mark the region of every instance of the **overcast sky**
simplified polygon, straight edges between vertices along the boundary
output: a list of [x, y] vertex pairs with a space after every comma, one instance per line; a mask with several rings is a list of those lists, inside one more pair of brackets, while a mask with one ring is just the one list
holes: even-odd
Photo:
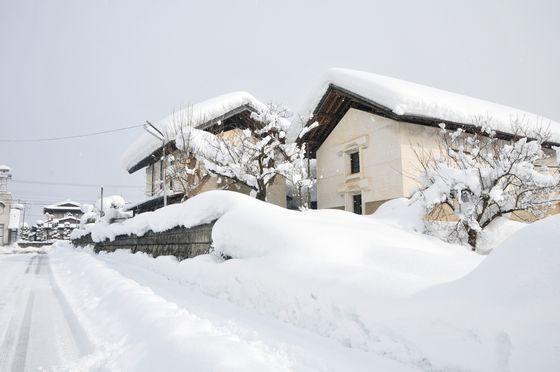
[[[560, 1], [409, 1], [146, 1], [52, 1], [0, 0], [0, 139], [57, 137], [118, 128], [160, 119], [182, 103], [193, 103], [230, 91], [247, 90], [261, 100], [284, 103], [296, 111], [301, 107], [327, 68], [348, 67], [396, 77], [513, 106], [560, 121]], [[19, 181], [117, 185], [130, 185], [136, 188], [108, 187], [107, 193], [119, 193], [129, 200], [137, 201], [143, 198], [143, 171], [130, 175], [120, 167], [120, 156], [142, 128], [109, 135], [55, 142], [24, 144], [0, 142], [0, 162], [12, 166], [14, 179], [9, 187], [16, 198], [42, 204], [67, 199], [93, 202], [98, 196], [98, 188], [15, 183]], [[38, 219], [39, 209], [35, 208], [28, 213], [27, 222]]]

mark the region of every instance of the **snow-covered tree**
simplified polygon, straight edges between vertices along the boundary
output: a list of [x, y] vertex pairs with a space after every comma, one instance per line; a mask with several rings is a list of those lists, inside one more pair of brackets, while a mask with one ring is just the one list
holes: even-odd
[[193, 130], [194, 125], [192, 107], [174, 112], [171, 132], [178, 150], [168, 156], [166, 161], [167, 165], [166, 174], [173, 182], [174, 187], [179, 189], [184, 194], [183, 199], [187, 199], [191, 196], [197, 194], [206, 181], [210, 178], [210, 174], [202, 166], [192, 150], [195, 146], [196, 134]]
[[30, 240], [31, 234], [31, 230], [30, 226], [26, 223], [23, 223], [23, 224], [20, 231], [20, 240], [26, 241]]
[[543, 129], [531, 132], [524, 131], [522, 123], [512, 123], [515, 134], [510, 140], [498, 139], [489, 119], [479, 121], [478, 130], [466, 132], [462, 129], [450, 131], [441, 123], [441, 148], [439, 154], [421, 152], [417, 154], [423, 169], [420, 188], [415, 195], [425, 202], [427, 213], [434, 215], [443, 211], [450, 212], [457, 221], [453, 232], [459, 240], [466, 241], [475, 251], [478, 234], [498, 217], [511, 213], [520, 212], [527, 213], [538, 218], [544, 216], [547, 210], [560, 200], [560, 178], [558, 167], [552, 164], [553, 152], [543, 147], [550, 135]]
[[294, 142], [288, 142], [285, 135], [289, 125], [289, 113], [285, 108], [270, 103], [266, 109], [259, 113], [254, 113], [250, 116], [258, 123], [255, 128], [237, 129], [215, 135], [205, 132], [203, 141], [197, 139], [193, 152], [197, 158], [203, 162], [205, 168], [210, 174], [237, 185], [243, 185], [250, 189], [255, 197], [260, 200], [266, 200], [268, 190], [278, 177], [283, 177], [298, 188], [308, 185], [310, 177], [304, 160], [305, 148]]

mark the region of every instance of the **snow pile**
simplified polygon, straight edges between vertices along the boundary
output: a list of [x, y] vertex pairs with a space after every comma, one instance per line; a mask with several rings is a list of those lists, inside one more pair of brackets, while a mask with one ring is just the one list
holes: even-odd
[[[466, 250], [417, 233], [408, 232], [377, 219], [359, 216], [347, 212], [331, 210], [295, 212], [261, 202], [241, 194], [224, 191], [210, 191], [197, 196], [179, 205], [169, 206], [144, 217], [140, 215], [119, 226], [110, 225], [105, 232], [92, 230], [93, 239], [115, 236], [116, 230], [133, 229], [138, 233], [151, 229], [167, 229], [178, 223], [189, 226], [218, 219], [213, 228], [214, 253], [181, 262], [169, 257], [154, 259], [142, 254], [133, 255], [124, 250], [100, 257], [148, 269], [174, 281], [197, 288], [207, 296], [222, 300], [334, 340], [345, 347], [363, 351], [401, 363], [404, 368], [419, 368], [425, 364], [423, 352], [418, 346], [403, 340], [378, 322], [377, 317], [392, 313], [388, 306], [433, 285], [459, 278], [474, 268], [482, 258]], [[225, 262], [219, 257], [223, 254], [234, 258]]]
[[425, 206], [419, 200], [415, 200], [404, 198], [395, 198], [384, 203], [370, 216], [373, 218], [380, 219], [386, 222], [410, 231], [424, 232], [425, 228], [423, 219], [425, 212]]
[[142, 236], [149, 231], [159, 232], [167, 230], [177, 226], [192, 227], [200, 224], [209, 223], [217, 219], [229, 210], [243, 202], [251, 204], [255, 200], [239, 193], [223, 191], [211, 191], [199, 195], [183, 203], [175, 204], [150, 212], [142, 213], [121, 223], [108, 224], [105, 220], [95, 224], [86, 225], [83, 229], [73, 231], [71, 238], [75, 239], [85, 235], [91, 233], [93, 241], [98, 242], [107, 239], [112, 240], [118, 235], [125, 235], [134, 234], [138, 236]]
[[[105, 211], [110, 209], [111, 208], [119, 209], [124, 207], [126, 203], [125, 199], [122, 196], [118, 195], [111, 195], [113, 196], [108, 196], [103, 198], [103, 201], [100, 199], [96, 201], [95, 206], [96, 209], [99, 210], [103, 209]], [[103, 204], [103, 208], [101, 208], [101, 204]], [[90, 208], [86, 207], [86, 210]]]
[[[454, 245], [408, 230], [417, 219], [404, 211], [415, 209], [402, 200], [387, 204], [378, 215], [366, 217], [335, 210], [295, 212], [261, 202], [241, 194], [224, 191], [211, 191], [152, 213], [138, 216], [116, 227], [112, 225], [92, 233], [97, 237], [110, 237], [119, 231], [165, 230], [178, 224], [190, 226], [218, 219], [213, 229], [214, 253], [178, 262], [172, 257], [151, 257], [126, 251], [96, 255], [89, 249], [57, 249], [62, 265], [68, 265], [61, 275], [71, 284], [85, 278], [93, 288], [84, 292], [77, 284], [73, 291], [94, 318], [110, 332], [106, 336], [98, 325], [100, 339], [110, 337], [116, 341], [129, 332], [126, 351], [148, 366], [155, 361], [144, 350], [168, 350], [190, 356], [194, 347], [190, 336], [205, 339], [209, 336], [189, 323], [187, 314], [164, 301], [149, 290], [173, 285], [185, 289], [184, 296], [197, 295], [213, 299], [213, 307], [232, 306], [245, 310], [250, 323], [258, 324], [263, 317], [297, 329], [335, 341], [343, 348], [358, 351], [394, 362], [404, 370], [529, 370], [552, 371], [559, 362], [556, 350], [560, 347], [559, 292], [560, 257], [554, 242], [559, 241], [560, 215], [521, 229], [486, 258]], [[255, 355], [272, 364], [267, 367], [285, 366], [286, 358], [274, 359], [257, 347]], [[135, 276], [143, 285], [117, 278], [124, 273]], [[235, 343], [217, 347], [231, 347], [241, 355], [248, 350]], [[390, 370], [373, 363], [372, 369]], [[224, 262], [221, 253], [234, 257]], [[224, 359], [235, 358], [226, 352]], [[358, 369], [349, 363], [347, 370]]]
[[469, 301], [475, 301], [479, 304], [488, 303], [506, 307], [524, 306], [530, 302], [541, 301], [553, 301], [560, 305], [560, 251], [558, 243], [560, 239], [560, 215], [555, 215], [534, 223], [526, 225], [506, 240], [489, 255], [487, 259], [471, 273], [463, 278], [440, 289], [445, 294], [458, 293]]
[[286, 371], [290, 362], [280, 353], [272, 353], [262, 344], [249, 338], [241, 339], [227, 329], [218, 327], [207, 320], [198, 317], [168, 301], [148, 288], [124, 277], [114, 270], [108, 268], [91, 255], [77, 253], [58, 242], [50, 259], [56, 279], [95, 347], [95, 352], [71, 365], [64, 366], [63, 370], [108, 370], [161, 371], [184, 370], [185, 366], [194, 371], [263, 371]]
[[[165, 134], [167, 141], [173, 141], [178, 131], [177, 125], [181, 125], [183, 121], [188, 121], [188, 125], [196, 128], [202, 126], [206, 123], [221, 119], [225, 116], [237, 109], [247, 106], [251, 111], [260, 112], [267, 106], [259, 101], [250, 94], [246, 92], [234, 92], [218, 96], [213, 98], [185, 108], [166, 117], [155, 124], [156, 127]], [[132, 143], [123, 155], [121, 162], [122, 166], [127, 170], [129, 170], [145, 158], [150, 155], [162, 145], [160, 141], [148, 133], [143, 133], [133, 144]]]
[[310, 113], [314, 110], [323, 95], [331, 84], [350, 91], [376, 103], [385, 106], [397, 115], [402, 116], [411, 115], [475, 125], [478, 118], [491, 118], [493, 122], [493, 129], [512, 134], [516, 129], [512, 125], [519, 122], [528, 130], [537, 131], [542, 128], [549, 129], [551, 133], [551, 141], [560, 143], [560, 124], [544, 117], [502, 105], [410, 82], [371, 73], [341, 68], [333, 68], [327, 72], [320, 87], [307, 106]]
[[[453, 324], [464, 329], [471, 329], [472, 335], [477, 337], [476, 342], [486, 343], [488, 349], [493, 349], [495, 354], [493, 361], [489, 361], [490, 370], [505, 371], [509, 370], [518, 371], [555, 371], [560, 363], [560, 317], [557, 312], [560, 307], [560, 251], [557, 244], [560, 240], [560, 216], [556, 215], [526, 226], [513, 235], [490, 253], [488, 257], [472, 272], [463, 278], [451, 283], [438, 286], [421, 293], [415, 299], [424, 305], [425, 322], [433, 324], [436, 318], [439, 324]], [[461, 340], [451, 340], [446, 346], [456, 343], [458, 347]], [[485, 334], [486, 341], [480, 338], [480, 334]]]
[[527, 223], [517, 221], [504, 217], [499, 217], [490, 223], [480, 234], [477, 244], [477, 252], [483, 254], [488, 254], [495, 248], [499, 247], [507, 239], [521, 229], [526, 227]]

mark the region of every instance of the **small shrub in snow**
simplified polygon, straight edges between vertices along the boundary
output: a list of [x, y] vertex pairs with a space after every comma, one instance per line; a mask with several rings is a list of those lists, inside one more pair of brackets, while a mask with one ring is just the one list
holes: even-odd
[[559, 201], [560, 183], [558, 168], [551, 166], [552, 152], [548, 153], [543, 147], [549, 135], [543, 130], [529, 133], [523, 132], [521, 123], [517, 123], [517, 135], [509, 141], [498, 139], [488, 120], [480, 121], [480, 129], [471, 134], [461, 129], [450, 131], [441, 124], [441, 154], [425, 153], [417, 154], [423, 169], [421, 184], [417, 195], [425, 202], [426, 212], [437, 220], [442, 212], [450, 212], [452, 220], [456, 220], [449, 238], [465, 241], [475, 250], [478, 234], [495, 219], [506, 214], [516, 212], [526, 212], [536, 217], [543, 217], [548, 209]]

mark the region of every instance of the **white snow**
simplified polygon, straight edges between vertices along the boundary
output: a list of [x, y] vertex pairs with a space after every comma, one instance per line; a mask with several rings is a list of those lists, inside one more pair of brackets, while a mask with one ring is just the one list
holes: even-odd
[[68, 199], [68, 200], [60, 202], [55, 204], [49, 205], [44, 206], [45, 209], [60, 210], [70, 210], [81, 211], [81, 204], [77, 202]]
[[[214, 120], [234, 110], [246, 105], [252, 108], [255, 112], [261, 112], [267, 106], [248, 93], [240, 91], [221, 95], [193, 105], [188, 106], [168, 116], [153, 125], [165, 134], [167, 142], [174, 140], [177, 133], [176, 122], [186, 118], [190, 125], [195, 128], [199, 126]], [[143, 159], [150, 155], [162, 145], [161, 141], [145, 131], [136, 141], [131, 144], [121, 158], [121, 164], [127, 171]]]
[[382, 220], [386, 222], [410, 231], [420, 232], [424, 232], [425, 228], [423, 218], [425, 214], [425, 207], [421, 202], [405, 198], [395, 198], [384, 203], [370, 216], [373, 218]]
[[[200, 370], [223, 369], [220, 361], [241, 370], [383, 370], [554, 371], [559, 362], [560, 332], [560, 293], [556, 284], [560, 279], [560, 256], [554, 243], [560, 240], [560, 215], [521, 228], [487, 256], [481, 256], [461, 247], [415, 232], [414, 206], [399, 200], [389, 203], [373, 216], [361, 216], [334, 210], [295, 212], [261, 202], [241, 194], [225, 191], [211, 191], [152, 213], [138, 216], [119, 225], [100, 226], [92, 231], [96, 240], [126, 231], [142, 234], [149, 229], [160, 231], [179, 224], [189, 226], [218, 219], [213, 229], [214, 253], [179, 262], [171, 257], [152, 258], [144, 254], [132, 254], [126, 250], [96, 255], [89, 249], [72, 249], [59, 244], [54, 253], [61, 265], [56, 274], [65, 283], [77, 309], [88, 319], [86, 327], [102, 345], [113, 345], [98, 355], [99, 360], [111, 360], [118, 368], [147, 369], [162, 362], [160, 368], [172, 370], [188, 359]], [[212, 358], [208, 357], [208, 344], [214, 345]], [[325, 339], [332, 343], [328, 353], [324, 348]], [[111, 348], [117, 346], [125, 351], [116, 354]], [[232, 259], [224, 261], [219, 254], [230, 255]]]
[[[95, 209], [96, 207], [98, 211], [99, 210], [103, 209], [105, 211], [109, 210], [111, 208], [121, 209], [125, 206], [126, 202], [124, 198], [122, 196], [118, 195], [110, 195], [112, 196], [107, 196], [103, 198], [103, 202], [99, 199], [97, 200], [95, 204]], [[102, 204], [103, 204], [103, 208], [101, 208]]]
[[551, 135], [550, 141], [560, 143], [560, 124], [544, 117], [506, 106], [446, 91], [406, 81], [371, 73], [341, 68], [329, 69], [316, 92], [312, 97], [306, 107], [309, 112], [313, 112], [330, 83], [388, 108], [399, 116], [412, 115], [475, 125], [477, 119], [491, 118], [491, 125], [493, 129], [508, 133], [515, 132], [514, 122], [519, 122], [526, 130], [535, 131], [543, 128], [549, 130]]

